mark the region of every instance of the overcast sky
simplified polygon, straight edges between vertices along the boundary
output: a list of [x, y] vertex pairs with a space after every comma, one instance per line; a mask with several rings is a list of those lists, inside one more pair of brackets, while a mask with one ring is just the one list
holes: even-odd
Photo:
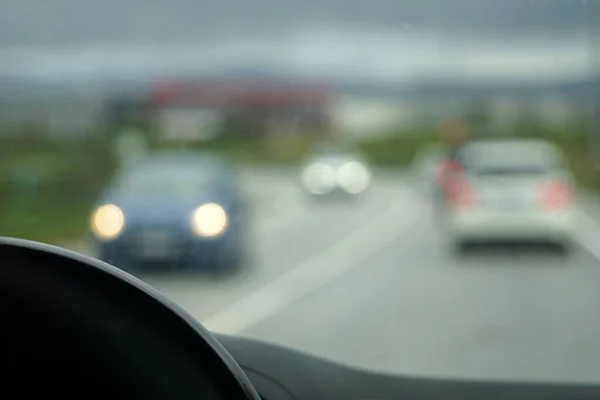
[[262, 65], [310, 75], [359, 77], [389, 80], [403, 80], [425, 75], [442, 75], [526, 79], [576, 76], [589, 72], [589, 36], [598, 13], [584, 0], [298, 0], [254, 0], [248, 1], [184, 0], [0, 0], [0, 72], [15, 74], [50, 77], [107, 73], [121, 74], [200, 71], [247, 64]]

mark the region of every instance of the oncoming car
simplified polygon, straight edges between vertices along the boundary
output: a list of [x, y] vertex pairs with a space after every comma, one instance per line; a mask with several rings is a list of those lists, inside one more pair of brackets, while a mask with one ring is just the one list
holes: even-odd
[[208, 268], [216, 272], [235, 269], [243, 263], [245, 252], [245, 219], [244, 200], [237, 185], [234, 172], [226, 162], [215, 156], [183, 152], [164, 152], [151, 155], [142, 161], [126, 168], [120, 173], [98, 202], [91, 219], [91, 232], [97, 257], [129, 272], [141, 269], [152, 264], [168, 265], [172, 268]]
[[446, 186], [447, 217], [446, 221], [448, 232], [455, 250], [464, 251], [471, 243], [480, 242], [507, 241], [512, 242], [532, 241], [549, 243], [566, 252], [569, 248], [576, 214], [574, 181], [559, 150], [544, 140], [494, 139], [469, 141], [461, 150], [461, 170]]
[[372, 173], [364, 157], [353, 148], [344, 146], [326, 145], [318, 148], [309, 155], [301, 169], [301, 183], [303, 190], [314, 198], [347, 197], [352, 197], [365, 193], [370, 186], [372, 178]]

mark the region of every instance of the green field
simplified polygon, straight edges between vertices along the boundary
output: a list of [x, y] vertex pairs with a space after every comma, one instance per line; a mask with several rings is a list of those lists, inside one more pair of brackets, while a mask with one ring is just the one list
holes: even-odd
[[[18, 237], [58, 244], [81, 237], [86, 231], [92, 204], [117, 168], [116, 158], [111, 151], [110, 135], [104, 136], [97, 135], [86, 140], [65, 142], [47, 139], [0, 139], [0, 235]], [[219, 152], [238, 162], [280, 165], [298, 163], [317, 140], [311, 137], [297, 138], [288, 137], [275, 140], [221, 138], [208, 143], [192, 144], [192, 148]], [[436, 128], [416, 128], [399, 132], [391, 132], [357, 143], [372, 164], [382, 167], [403, 169], [410, 165], [415, 154], [422, 146], [437, 140]], [[580, 126], [563, 127], [551, 130], [533, 126], [519, 128], [514, 135], [524, 137], [543, 137], [557, 144], [564, 152], [580, 184], [584, 187], [594, 189], [597, 184], [592, 173], [588, 142], [589, 134]], [[166, 147], [155, 143], [154, 148]]]

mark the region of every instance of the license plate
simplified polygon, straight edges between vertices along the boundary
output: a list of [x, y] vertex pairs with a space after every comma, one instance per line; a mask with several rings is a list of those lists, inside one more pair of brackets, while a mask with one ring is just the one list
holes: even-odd
[[162, 232], [150, 232], [142, 235], [141, 237], [139, 249], [139, 255], [144, 258], [160, 258], [169, 257], [174, 251], [172, 238], [168, 233]]

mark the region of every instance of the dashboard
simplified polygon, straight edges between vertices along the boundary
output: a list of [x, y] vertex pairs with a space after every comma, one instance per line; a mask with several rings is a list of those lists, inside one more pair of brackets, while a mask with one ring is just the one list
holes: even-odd
[[[53, 393], [64, 398], [69, 390], [76, 397], [81, 397], [83, 387], [104, 398], [180, 399], [194, 398], [261, 400], [435, 400], [517, 400], [600, 399], [600, 385], [550, 384], [422, 378], [380, 373], [344, 365], [281, 346], [244, 338], [209, 333], [202, 325], [184, 310], [144, 283], [108, 264], [55, 247], [9, 238], [0, 238], [0, 299], [4, 305], [3, 334], [6, 343], [3, 361], [11, 366], [5, 374], [6, 385], [15, 384], [15, 390], [37, 390], [47, 397]], [[33, 382], [37, 379], [56, 383], [52, 385], [21, 385], [25, 376]], [[77, 385], [64, 385], [64, 376]]]
[[432, 400], [436, 399], [453, 400], [519, 400], [600, 399], [600, 387], [591, 385], [567, 385], [559, 384], [511, 383], [499, 381], [468, 381], [405, 377], [366, 371], [343, 365], [283, 347], [253, 340], [216, 334], [218, 339], [243, 369], [263, 400], [388, 400], [402, 399], [407, 400]]

